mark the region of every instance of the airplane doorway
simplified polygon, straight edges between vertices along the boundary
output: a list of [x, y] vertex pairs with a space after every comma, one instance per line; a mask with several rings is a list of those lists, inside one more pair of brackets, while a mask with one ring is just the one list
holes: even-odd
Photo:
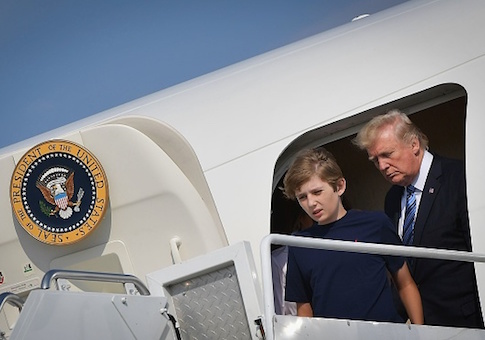
[[[347, 208], [370, 210], [383, 210], [385, 196], [390, 186], [367, 158], [367, 154], [355, 146], [351, 142], [359, 128], [374, 116], [384, 113], [393, 108], [397, 108], [408, 114], [410, 118], [428, 137], [430, 141], [429, 145], [430, 151], [446, 157], [465, 160], [465, 129], [467, 96], [463, 88], [455, 84], [444, 84], [404, 98], [345, 119], [339, 122], [310, 131], [297, 138], [281, 155], [276, 165], [275, 170], [272, 201], [271, 232], [276, 233], [291, 234], [292, 226], [301, 209], [297, 203], [284, 198], [280, 189], [283, 185], [283, 178], [294, 155], [301, 149], [310, 147], [323, 146], [333, 153], [342, 170], [347, 181], [347, 189], [343, 199]], [[336, 134], [341, 137], [335, 138]]]

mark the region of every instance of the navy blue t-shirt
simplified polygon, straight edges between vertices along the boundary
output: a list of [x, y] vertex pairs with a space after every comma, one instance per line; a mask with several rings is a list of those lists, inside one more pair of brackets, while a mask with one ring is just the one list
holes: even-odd
[[[405, 259], [400, 257], [333, 251], [295, 247], [289, 247], [286, 289], [286, 301], [305, 303], [310, 302], [312, 307], [314, 316], [319, 317], [398, 322], [404, 322], [399, 316], [394, 306], [388, 272], [395, 273], [403, 266]], [[325, 225], [315, 225], [299, 233], [295, 235], [328, 239], [401, 245], [401, 241], [395, 232], [391, 221], [384, 213], [371, 211], [349, 210], [344, 217], [332, 223]]]

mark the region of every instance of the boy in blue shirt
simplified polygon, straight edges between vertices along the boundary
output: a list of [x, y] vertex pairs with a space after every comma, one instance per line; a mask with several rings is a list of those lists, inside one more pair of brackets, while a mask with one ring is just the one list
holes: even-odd
[[[297, 302], [297, 315], [301, 316], [352, 319], [391, 322], [403, 322], [394, 306], [388, 272], [390, 273], [412, 323], [423, 324], [423, 313], [420, 295], [415, 283], [411, 276], [404, 258], [390, 256], [332, 251], [295, 247], [289, 247], [286, 287], [286, 300]], [[302, 236], [351, 241], [402, 245], [399, 237], [393, 230], [392, 222], [384, 213], [367, 211], [351, 210], [347, 211], [343, 206], [341, 198], [346, 188], [346, 182], [334, 156], [323, 148], [304, 150], [299, 153], [284, 178], [284, 193], [286, 197], [297, 200], [303, 209], [317, 224], [296, 234]]]

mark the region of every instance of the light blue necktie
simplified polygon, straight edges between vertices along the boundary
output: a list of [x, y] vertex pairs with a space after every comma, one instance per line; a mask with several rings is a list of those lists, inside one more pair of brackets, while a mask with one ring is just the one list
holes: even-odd
[[406, 189], [407, 194], [406, 197], [406, 204], [405, 217], [403, 227], [403, 243], [406, 245], [412, 245], [414, 238], [414, 222], [416, 211], [416, 201], [415, 192], [416, 188], [410, 184]]

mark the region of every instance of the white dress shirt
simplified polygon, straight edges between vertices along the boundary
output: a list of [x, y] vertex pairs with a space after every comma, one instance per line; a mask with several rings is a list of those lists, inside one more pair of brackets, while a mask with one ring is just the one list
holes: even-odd
[[[430, 170], [433, 159], [433, 155], [429, 151], [425, 150], [418, 175], [411, 184], [416, 188], [415, 192], [416, 202], [416, 212], [414, 218], [414, 222], [418, 213], [423, 190]], [[400, 218], [398, 224], [398, 233], [402, 240], [404, 219], [406, 206], [406, 190], [404, 190], [403, 195], [401, 199], [401, 213]]]
[[274, 291], [275, 307], [275, 313], [279, 315], [297, 315], [297, 310], [296, 303], [294, 302], [285, 301], [286, 274], [287, 270], [288, 250], [288, 246], [283, 246], [278, 248], [273, 251], [271, 256], [272, 262], [273, 286]]

